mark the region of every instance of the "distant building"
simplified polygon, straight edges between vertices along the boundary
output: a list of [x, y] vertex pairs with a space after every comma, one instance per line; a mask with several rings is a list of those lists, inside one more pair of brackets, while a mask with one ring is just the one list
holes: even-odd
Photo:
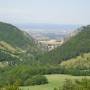
[[43, 47], [49, 51], [53, 50], [53, 49], [57, 48], [57, 47], [62, 45], [64, 41], [62, 40], [41, 40], [43, 41], [38, 41], [38, 44], [43, 46]]

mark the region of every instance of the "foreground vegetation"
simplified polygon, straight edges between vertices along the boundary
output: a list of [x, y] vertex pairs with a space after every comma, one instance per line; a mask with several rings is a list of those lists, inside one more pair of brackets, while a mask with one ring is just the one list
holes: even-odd
[[2, 88], [0, 90], [90, 90], [90, 76], [84, 77], [86, 76], [78, 76], [64, 75], [58, 75], [60, 74], [56, 75], [52, 74], [54, 75], [45, 75], [48, 80], [49, 83], [44, 85], [40, 85], [30, 86], [24, 87], [20, 87], [16, 84], [12, 85], [8, 85], [4, 87], [0, 87]]
[[35, 64], [30, 66], [30, 65], [21, 64], [21, 65], [16, 66], [12, 66], [4, 68], [0, 68], [0, 84], [1, 86], [11, 84], [11, 83], [14, 84], [17, 82], [18, 82], [18, 85], [23, 86], [31, 85], [46, 84], [47, 82], [46, 78], [44, 77], [43, 76], [43, 75], [50, 74], [69, 74], [77, 76], [82, 76], [82, 75], [84, 76], [89, 75], [90, 77], [90, 53], [88, 53], [77, 57], [78, 58], [73, 58], [71, 61], [71, 59], [67, 61], [65, 61], [58, 65], [51, 65]]
[[[32, 90], [63, 90], [63, 85], [66, 84], [67, 84], [67, 80], [71, 82], [71, 81], [78, 80], [76, 81], [81, 80], [82, 80], [82, 77], [84, 79], [86, 77], [83, 76], [78, 76], [64, 75], [46, 75], [47, 78], [49, 83], [45, 85], [38, 85], [34, 86], [22, 87], [22, 90], [29, 90], [27, 89]], [[72, 89], [64, 89], [67, 90], [74, 90]], [[89, 79], [90, 79], [90, 78], [88, 75], [87, 78]], [[89, 90], [87, 89], [82, 89], [85, 90]], [[69, 87], [69, 86], [68, 85], [68, 87]], [[77, 89], [76, 88], [76, 90], [77, 90]], [[90, 81], [89, 81], [89, 82], [90, 82]]]
[[[64, 81], [67, 85], [67, 80], [65, 82], [65, 79], [67, 79], [70, 77], [71, 80], [68, 80], [69, 82], [73, 82], [72, 80], [79, 77], [77, 77], [64, 75], [60, 75], [58, 78], [58, 75], [49, 75], [52, 74], [64, 74], [80, 76], [90, 76], [90, 26], [82, 27], [77, 35], [71, 38], [60, 47], [56, 48], [56, 49], [49, 52], [45, 52], [43, 51], [35, 44], [33, 39], [27, 33], [20, 30], [16, 27], [12, 25], [0, 22], [0, 87], [4, 87], [4, 89], [13, 90], [10, 88], [15, 88], [15, 90], [20, 89], [19, 86], [22, 86], [21, 88], [27, 90], [27, 87], [25, 89], [23, 86], [27, 86], [31, 86], [30, 89], [35, 90], [52, 90], [57, 88], [62, 89], [63, 84], [64, 86]], [[32, 86], [34, 85], [41, 85], [39, 86]], [[74, 85], [75, 85], [78, 83], [76, 82]]]

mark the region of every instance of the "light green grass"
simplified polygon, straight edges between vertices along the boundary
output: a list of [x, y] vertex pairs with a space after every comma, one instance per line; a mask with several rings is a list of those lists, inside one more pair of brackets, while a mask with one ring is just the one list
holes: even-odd
[[79, 56], [78, 56], [75, 58], [69, 59], [71, 60], [64, 61], [60, 64], [61, 66], [62, 67], [66, 69], [66, 70], [73, 69], [77, 69], [78, 68], [84, 70], [84, 69], [89, 70], [90, 66], [90, 53], [85, 53], [87, 54], [83, 54]]
[[[60, 87], [61, 88], [65, 79], [80, 79], [84, 77], [82, 76], [77, 76], [63, 75], [46, 75], [47, 78], [49, 83], [45, 85], [29, 86], [27, 87], [22, 87], [22, 90], [52, 90], [56, 87]], [[90, 76], [86, 76], [89, 78], [90, 78]]]

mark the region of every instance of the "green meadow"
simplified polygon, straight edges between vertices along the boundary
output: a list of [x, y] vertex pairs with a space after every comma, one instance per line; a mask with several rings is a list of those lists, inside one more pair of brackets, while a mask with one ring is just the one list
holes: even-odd
[[[81, 79], [85, 77], [86, 76], [75, 76], [67, 75], [63, 75], [59, 74], [61, 75], [55, 74], [56, 75], [51, 74], [53, 75], [46, 75], [47, 78], [49, 83], [44, 85], [38, 85], [32, 86], [22, 87], [21, 86], [22, 90], [54, 90], [54, 88], [58, 88], [56, 87], [62, 88], [62, 86], [64, 82], [65, 79], [72, 79], [73, 80], [77, 79]], [[87, 76], [87, 78], [90, 78], [90, 76]]]

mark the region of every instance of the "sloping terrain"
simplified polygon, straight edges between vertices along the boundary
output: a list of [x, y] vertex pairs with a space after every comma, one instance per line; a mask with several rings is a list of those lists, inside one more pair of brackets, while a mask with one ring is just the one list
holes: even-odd
[[75, 71], [75, 69], [82, 70], [89, 70], [90, 68], [90, 53], [86, 53], [88, 54], [83, 54], [75, 58], [73, 58], [67, 61], [63, 61], [60, 65], [62, 66], [60, 67], [63, 67], [68, 70], [70, 69], [74, 69]]
[[16, 27], [10, 24], [0, 22], [0, 61], [4, 62], [5, 61], [8, 63], [7, 61], [12, 61], [14, 62], [9, 62], [15, 64], [16, 60], [18, 62], [20, 61], [29, 59], [29, 60], [33, 58], [34, 58], [35, 54], [36, 54], [40, 51], [39, 50], [35, 44], [34, 45], [34, 41], [31, 36], [30, 36], [25, 32], [22, 31]]
[[55, 64], [60, 64], [62, 61], [67, 60], [80, 55], [81, 53], [85, 53], [90, 52], [90, 26], [88, 26], [80, 28], [80, 32], [75, 36], [70, 39], [66, 42], [60, 47], [59, 47], [56, 49], [52, 51], [45, 54], [40, 58], [42, 62], [46, 63]]
[[0, 22], [0, 41], [3, 41], [7, 43], [16, 48], [21, 48], [25, 49], [28, 48], [28, 47], [33, 45], [33, 42], [31, 37], [26, 33], [20, 30], [16, 27], [10, 24], [8, 24]]

